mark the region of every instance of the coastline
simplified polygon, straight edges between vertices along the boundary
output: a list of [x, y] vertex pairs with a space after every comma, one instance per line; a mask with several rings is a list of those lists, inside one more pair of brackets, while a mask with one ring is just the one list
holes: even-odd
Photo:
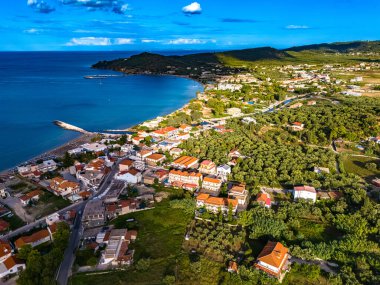
[[[62, 156], [69, 150], [73, 148], [78, 147], [83, 144], [90, 142], [92, 138], [98, 134], [102, 134], [102, 132], [96, 132], [80, 133], [80, 136], [76, 138], [70, 140], [65, 143], [54, 148], [46, 151], [29, 159], [17, 164], [12, 167], [2, 170], [0, 170], [0, 176], [8, 176], [14, 174], [14, 169], [19, 165], [30, 163], [32, 163], [40, 159], [52, 157], [58, 157]], [[126, 75], [147, 75], [166, 76], [170, 76], [180, 78], [184, 78], [192, 80], [200, 84], [203, 88], [205, 87], [203, 83], [195, 79], [185, 75], [165, 74], [158, 74], [150, 73], [152, 74], [140, 73], [133, 73], [133, 74], [120, 71], [116, 71]], [[182, 110], [188, 106], [189, 101], [177, 109], [163, 116], [165, 117], [173, 115], [177, 112]], [[126, 131], [133, 130], [133, 128], [142, 124], [146, 122], [154, 119], [155, 117], [143, 121], [138, 124], [118, 131]], [[58, 125], [56, 126], [65, 130], [77, 132], [79, 131], [64, 128]]]

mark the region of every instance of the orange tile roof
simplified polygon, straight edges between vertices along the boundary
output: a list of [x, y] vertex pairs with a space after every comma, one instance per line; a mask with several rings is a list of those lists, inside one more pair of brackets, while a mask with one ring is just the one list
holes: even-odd
[[267, 193], [260, 192], [257, 196], [256, 201], [259, 202], [263, 202], [265, 203], [269, 197], [267, 194]]
[[34, 190], [24, 195], [22, 195], [19, 199], [23, 201], [27, 201], [37, 196], [42, 194], [44, 192], [40, 190]]
[[176, 170], [172, 170], [171, 169], [170, 174], [182, 176], [189, 177], [202, 177], [202, 174], [195, 172], [191, 172]]
[[189, 156], [183, 156], [179, 158], [174, 161], [173, 164], [181, 165], [187, 167], [191, 165], [192, 164], [196, 163], [198, 160], [197, 158]]
[[12, 249], [11, 247], [9, 243], [10, 242], [0, 241], [0, 258], [1, 258], [9, 254], [9, 252], [10, 254]]
[[153, 160], [157, 161], [165, 157], [163, 154], [155, 153], [153, 154], [152, 154], [145, 159]]
[[202, 180], [205, 182], [214, 183], [218, 184], [221, 183], [221, 180], [216, 178], [206, 177]]
[[262, 262], [277, 268], [279, 268], [284, 265], [284, 262], [287, 257], [288, 250], [289, 249], [285, 247], [279, 242], [275, 242], [269, 241], [264, 248], [260, 253], [258, 257], [258, 260]]
[[165, 135], [166, 134], [173, 131], [178, 130], [175, 128], [170, 126], [168, 127], [167, 127], [154, 131], [155, 134]]
[[129, 159], [125, 159], [121, 161], [120, 164], [120, 165], [131, 166], [133, 163], [133, 161]]
[[5, 260], [4, 263], [4, 264], [7, 269], [8, 270], [15, 266], [15, 265], [23, 263], [21, 261], [17, 259], [13, 256], [11, 256]]
[[202, 193], [198, 195], [196, 199], [202, 201], [206, 201], [209, 197], [210, 195], [208, 194]]
[[41, 240], [49, 236], [50, 236], [49, 231], [45, 229], [43, 229], [29, 236], [23, 236], [16, 240], [15, 243], [15, 244], [17, 248], [21, 248], [23, 245], [33, 243], [37, 241]]
[[235, 199], [230, 199], [217, 197], [213, 197], [208, 194], [202, 193], [199, 195], [198, 195], [196, 199], [199, 201], [203, 201], [204, 203], [219, 206], [227, 206], [230, 204], [234, 207], [236, 207], [238, 203], [239, 202]]

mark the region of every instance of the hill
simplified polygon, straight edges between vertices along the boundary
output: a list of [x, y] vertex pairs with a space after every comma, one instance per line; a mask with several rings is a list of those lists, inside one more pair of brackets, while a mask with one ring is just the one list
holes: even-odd
[[293, 51], [298, 52], [307, 51], [328, 52], [335, 53], [339, 52], [340, 53], [360, 52], [364, 53], [373, 52], [380, 52], [380, 41], [357, 41], [353, 42], [347, 42], [327, 43], [308, 45], [296, 47], [288, 48], [283, 51]]
[[[339, 62], [340, 63], [364, 60], [370, 60], [379, 61], [380, 45], [380, 41], [355, 41], [357, 42], [327, 43], [294, 47], [281, 50], [270, 47], [266, 47], [211, 53], [203, 53], [180, 56], [165, 56], [146, 52], [126, 58], [119, 59], [108, 61], [100, 61], [91, 67], [98, 69], [109, 69], [123, 72], [131, 74], [170, 74], [190, 77], [198, 80], [205, 81], [209, 80], [216, 76], [232, 74], [246, 70], [258, 63], [281, 64], [289, 64], [310, 63], [314, 64]], [[375, 58], [369, 58], [367, 54], [365, 59], [350, 53], [375, 53]], [[345, 57], [340, 55], [345, 53]]]

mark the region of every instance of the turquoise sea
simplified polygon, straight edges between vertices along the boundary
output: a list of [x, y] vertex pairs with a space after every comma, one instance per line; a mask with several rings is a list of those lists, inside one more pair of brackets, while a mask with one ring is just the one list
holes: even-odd
[[116, 72], [90, 69], [90, 65], [100, 60], [107, 60], [131, 56], [130, 52], [4, 52], [0, 56], [0, 170], [10, 168], [43, 152], [58, 146], [78, 136], [78, 133], [61, 129], [53, 124], [53, 120], [60, 120], [72, 124], [90, 131], [125, 128], [160, 115], [165, 115], [177, 109], [195, 97], [195, 93], [202, 90], [202, 85], [192, 80], [170, 76], [153, 76], [141, 75], [121, 76], [102, 79], [83, 79], [84, 75], [105, 74], [122, 75]]

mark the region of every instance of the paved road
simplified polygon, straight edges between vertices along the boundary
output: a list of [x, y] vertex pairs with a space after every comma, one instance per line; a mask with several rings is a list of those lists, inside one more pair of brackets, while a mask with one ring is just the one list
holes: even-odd
[[293, 262], [301, 264], [308, 264], [317, 265], [324, 271], [329, 273], [336, 274], [338, 269], [338, 267], [333, 267], [328, 265], [328, 262], [327, 262], [323, 260], [304, 260], [299, 258], [293, 257], [291, 258], [291, 262]]
[[68, 279], [71, 274], [71, 269], [75, 259], [75, 252], [79, 244], [81, 234], [82, 230], [82, 217], [85, 206], [87, 202], [97, 197], [106, 191], [118, 170], [118, 164], [115, 164], [112, 169], [110, 173], [107, 174], [102, 183], [98, 189], [97, 193], [93, 197], [88, 200], [81, 203], [81, 207], [76, 218], [72, 232], [70, 237], [69, 244], [65, 251], [63, 260], [58, 270], [56, 279], [59, 285], [67, 285]]

